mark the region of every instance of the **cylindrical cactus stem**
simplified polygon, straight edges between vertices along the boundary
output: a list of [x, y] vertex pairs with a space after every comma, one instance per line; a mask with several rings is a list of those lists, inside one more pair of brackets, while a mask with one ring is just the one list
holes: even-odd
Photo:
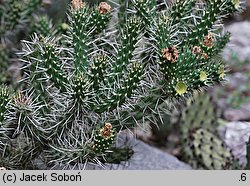
[[24, 9], [24, 14], [26, 17], [31, 15], [42, 3], [42, 0], [29, 0], [27, 3], [25, 8]]
[[133, 93], [137, 88], [139, 83], [142, 79], [144, 73], [143, 71], [143, 67], [141, 64], [137, 63], [135, 63], [132, 68], [127, 77], [122, 84], [116, 91], [112, 92], [111, 91], [111, 96], [105, 99], [101, 99], [99, 105], [95, 106], [94, 108], [95, 112], [100, 113], [102, 113], [106, 111], [111, 111], [125, 103], [131, 97]]
[[93, 63], [91, 67], [91, 73], [90, 77], [93, 83], [93, 89], [97, 91], [100, 87], [102, 82], [103, 84], [105, 80], [104, 78], [107, 76], [106, 71], [109, 66], [108, 62], [105, 55], [101, 54], [97, 54], [99, 55], [93, 59]]
[[72, 27], [71, 32], [73, 39], [74, 56], [74, 64], [76, 73], [86, 73], [89, 65], [88, 60], [89, 49], [90, 38], [101, 32], [107, 25], [111, 17], [110, 16], [111, 7], [109, 4], [102, 2], [94, 11], [90, 12], [90, 8], [84, 3], [80, 0], [78, 1], [72, 1], [72, 13], [71, 18], [72, 20], [71, 25]]
[[215, 22], [219, 19], [221, 15], [229, 14], [235, 12], [236, 10], [233, 0], [217, 0], [215, 1], [209, 1], [207, 7], [205, 11], [205, 13], [202, 17], [200, 22], [198, 23], [193, 31], [189, 33], [185, 40], [182, 44], [185, 45], [185, 44], [194, 45], [197, 43], [201, 42], [201, 41], [208, 33], [210, 28], [211, 30]]
[[112, 146], [115, 141], [116, 135], [116, 133], [113, 128], [112, 124], [106, 122], [102, 128], [97, 128], [96, 132], [96, 136], [95, 134], [93, 144], [91, 144], [91, 149], [97, 154], [102, 154], [106, 152]]
[[33, 27], [33, 32], [37, 33], [36, 34], [41, 36], [44, 37], [51, 35], [52, 35], [52, 23], [48, 16], [42, 16], [38, 17]]
[[57, 54], [56, 53], [55, 47], [50, 43], [45, 43], [43, 47], [43, 50], [42, 57], [44, 61], [44, 65], [46, 69], [47, 74], [49, 75], [52, 81], [59, 90], [63, 92], [66, 91], [67, 86], [69, 85], [68, 80], [62, 68], [59, 64], [60, 60]]
[[130, 63], [133, 56], [133, 53], [136, 47], [136, 43], [138, 42], [138, 37], [140, 33], [141, 25], [142, 25], [139, 17], [135, 16], [133, 16], [128, 19], [126, 26], [124, 27], [123, 34], [121, 40], [121, 46], [118, 51], [116, 59], [116, 61], [113, 66], [111, 75], [108, 79], [108, 83], [112, 85], [115, 81], [117, 81], [122, 78], [126, 71], [128, 63], [129, 64]]

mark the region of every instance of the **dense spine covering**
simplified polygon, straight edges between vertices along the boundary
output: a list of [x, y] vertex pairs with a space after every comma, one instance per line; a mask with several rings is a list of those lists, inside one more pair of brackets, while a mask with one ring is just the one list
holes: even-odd
[[94, 137], [94, 141], [91, 147], [95, 153], [105, 153], [106, 150], [110, 149], [110, 148], [113, 144], [115, 140], [115, 133], [112, 128], [112, 125], [109, 123], [105, 123], [105, 125], [100, 129], [96, 131], [96, 135]]
[[57, 55], [54, 47], [52, 44], [48, 43], [47, 45], [46, 43], [43, 49], [45, 51], [43, 52], [41, 57], [44, 59], [44, 62], [47, 74], [51, 77], [51, 79], [57, 88], [64, 92], [65, 91], [68, 84], [68, 81], [66, 76], [63, 71], [61, 66], [58, 64], [60, 61], [59, 57]]
[[24, 9], [24, 14], [26, 17], [32, 15], [35, 10], [37, 9], [40, 4], [41, 6], [42, 0], [28, 0], [28, 1]]
[[21, 17], [21, 2], [16, 0], [11, 0], [9, 3], [9, 5], [6, 11], [6, 13], [4, 17], [5, 23], [6, 23], [2, 29], [7, 30], [12, 30], [16, 27], [19, 22], [19, 20]]
[[[114, 162], [121, 162], [124, 158], [119, 154], [130, 153], [126, 150], [117, 148], [113, 146], [120, 129], [131, 127], [140, 122], [152, 122], [164, 124], [170, 120], [162, 118], [165, 111], [169, 110], [173, 99], [186, 98], [194, 92], [223, 79], [224, 75], [223, 63], [217, 61], [219, 53], [228, 40], [228, 35], [220, 36], [220, 28], [213, 28], [214, 23], [223, 15], [234, 12], [235, 8], [230, 1], [207, 1], [198, 5], [207, 9], [203, 12], [197, 9], [197, 5], [194, 0], [177, 1], [170, 5], [169, 10], [158, 10], [156, 1], [142, 0], [133, 0], [131, 6], [132, 11], [127, 15], [123, 25], [118, 28], [110, 23], [112, 11], [110, 5], [103, 2], [95, 7], [91, 7], [79, 0], [73, 0], [69, 16], [69, 27], [63, 36], [59, 39], [53, 34], [45, 35], [48, 28], [48, 20], [42, 19], [38, 24], [38, 32], [33, 37], [33, 41], [23, 41], [24, 83], [22, 93], [14, 96], [8, 110], [3, 111], [9, 116], [1, 122], [10, 129], [5, 136], [33, 145], [25, 146], [26, 150], [23, 157], [18, 148], [15, 152], [22, 161], [20, 166], [28, 167], [30, 161], [24, 162], [29, 156], [31, 160], [43, 153], [43, 161], [51, 165], [62, 164], [66, 166], [83, 164], [90, 161], [97, 164], [105, 162], [105, 158], [115, 157]], [[211, 147], [203, 143], [205, 150], [195, 143], [195, 150], [191, 153], [198, 157], [202, 153], [207, 161], [203, 164], [208, 168], [225, 167], [225, 160], [222, 156], [219, 163], [206, 155], [212, 152], [206, 149]], [[200, 142], [204, 132], [210, 138], [211, 134], [206, 129], [194, 128], [191, 138], [192, 142]], [[217, 137], [215, 140], [216, 150], [221, 150]], [[12, 153], [6, 153], [5, 158], [13, 157]], [[13, 167], [12, 162], [8, 165], [2, 164], [6, 167]], [[228, 156], [228, 152], [223, 149], [224, 156]], [[105, 35], [106, 27], [111, 33]], [[110, 38], [118, 32], [118, 37]], [[190, 130], [184, 134], [189, 137]], [[189, 36], [194, 39], [186, 40]], [[196, 18], [196, 25], [192, 20]], [[30, 5], [30, 9], [36, 6]], [[112, 152], [118, 155], [114, 156]]]
[[27, 21], [38, 7], [41, 5], [42, 1], [40, 0], [30, 0], [26, 3], [25, 3], [21, 0], [7, 0], [1, 8], [1, 9], [3, 12], [2, 16], [1, 17], [1, 22], [0, 33], [1, 37], [5, 35], [6, 33], [7, 32], [13, 30], [17, 28], [17, 26], [21, 25]]
[[[228, 41], [230, 33], [221, 34], [222, 27], [218, 26], [222, 18], [240, 9], [233, 1], [224, 0], [216, 2], [212, 1], [201, 2], [197, 3], [195, 0], [175, 1], [171, 4], [166, 4], [167, 10], [164, 9], [155, 15], [154, 10], [150, 11], [153, 15], [147, 14], [147, 17], [139, 12], [147, 12], [147, 3], [140, 3], [148, 1], [137, 1], [133, 1], [136, 7], [134, 12], [138, 11], [138, 15], [145, 20], [150, 20], [151, 25], [147, 25], [147, 30], [146, 41], [148, 45], [144, 50], [146, 55], [143, 59], [148, 59], [149, 65], [148, 71], [152, 73], [149, 83], [153, 85], [146, 96], [139, 102], [141, 109], [136, 105], [132, 112], [132, 118], [140, 118], [143, 123], [150, 113], [155, 114], [155, 109], [166, 100], [179, 100], [187, 97], [193, 94], [193, 92], [201, 90], [205, 87], [210, 86], [223, 80], [225, 75], [225, 66], [220, 58], [220, 53]], [[152, 84], [151, 82], [155, 74]], [[159, 119], [163, 116], [159, 115]]]
[[52, 34], [51, 32], [53, 29], [52, 30], [52, 25], [51, 21], [48, 16], [39, 16], [35, 22], [32, 29], [32, 33], [36, 33], [36, 34], [41, 36], [44, 37], [48, 36]]

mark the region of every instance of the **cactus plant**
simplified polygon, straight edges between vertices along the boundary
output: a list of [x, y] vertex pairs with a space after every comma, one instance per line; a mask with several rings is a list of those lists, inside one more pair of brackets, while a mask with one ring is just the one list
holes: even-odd
[[190, 138], [194, 138], [192, 140], [192, 144], [191, 148], [193, 151], [194, 158], [207, 169], [215, 169], [219, 170], [226, 169], [232, 169], [231, 165], [234, 160], [234, 159], [230, 151], [225, 146], [222, 141], [213, 134], [204, 129], [201, 128], [196, 131], [194, 131]]
[[217, 135], [217, 129], [219, 125], [219, 111], [215, 107], [215, 105], [212, 96], [208, 95], [203, 93], [197, 93], [192, 99], [188, 99], [183, 107], [181, 112], [179, 112], [179, 121], [178, 119], [180, 130], [181, 146], [183, 154], [182, 158], [186, 161], [190, 163], [194, 168], [217, 169], [235, 169], [239, 167], [239, 166], [233, 155], [230, 150]]
[[[127, 122], [129, 123], [136, 118], [137, 122], [140, 118], [143, 123], [151, 117], [147, 116], [156, 112], [155, 109], [166, 101], [174, 102], [182, 100], [188, 97], [198, 90], [198, 91], [221, 81], [223, 81], [225, 74], [225, 66], [220, 57], [220, 53], [228, 41], [230, 34], [228, 33], [222, 34], [222, 27], [217, 24], [225, 16], [237, 10], [233, 1], [227, 0], [220, 0], [215, 2], [211, 1], [202, 2], [197, 5], [195, 0], [181, 1], [176, 1], [172, 4], [166, 4], [160, 12], [155, 7], [148, 10], [148, 7], [152, 6], [152, 1], [143, 0], [139, 1], [133, 0], [134, 7], [134, 11], [143, 21], [145, 31], [144, 38], [146, 44], [143, 46], [141, 54], [142, 60], [147, 59], [147, 72], [146, 81], [149, 88], [146, 95], [141, 97], [140, 101], [133, 106], [132, 115], [132, 119], [128, 117]], [[130, 114], [124, 113], [125, 117]], [[164, 7], [169, 7], [169, 9], [164, 9]], [[160, 114], [158, 118], [162, 117]]]
[[[237, 10], [232, 0], [208, 1], [196, 4], [196, 0], [175, 1], [168, 10], [158, 10], [156, 1], [144, 0], [131, 0], [132, 11], [125, 20], [125, 24], [119, 28], [109, 23], [112, 15], [112, 8], [108, 3], [102, 2], [97, 6], [89, 7], [87, 3], [77, 0], [72, 0], [68, 18], [69, 28], [65, 35], [59, 40], [56, 35], [34, 35], [32, 40], [23, 42], [22, 57], [24, 74], [22, 89], [17, 93], [11, 95], [7, 104], [1, 129], [5, 130], [0, 138], [6, 151], [1, 149], [3, 160], [2, 166], [9, 168], [37, 168], [32, 162], [40, 157], [46, 165], [56, 165], [61, 164], [65, 166], [84, 164], [90, 162], [99, 164], [111, 157], [115, 157], [115, 162], [124, 161], [124, 157], [114, 155], [111, 153], [122, 154], [130, 151], [111, 146], [117, 137], [117, 133], [124, 128], [135, 127], [138, 122], [151, 121], [154, 113], [161, 117], [163, 103], [186, 98], [194, 92], [222, 80], [224, 75], [222, 62], [218, 61], [219, 53], [228, 40], [228, 34], [220, 35], [221, 29], [213, 26], [224, 16]], [[13, 151], [13, 146], [7, 143], [5, 139], [10, 139], [18, 144], [22, 144]], [[13, 166], [17, 159], [22, 160]], [[154, 122], [162, 120], [157, 118]], [[200, 7], [205, 8], [201, 12]]]
[[200, 93], [198, 93], [198, 92], [194, 94], [193, 99], [188, 99], [179, 114], [180, 119], [179, 120], [181, 136], [185, 138], [188, 134], [189, 130], [192, 130], [198, 128], [202, 128], [207, 130], [211, 132], [211, 133], [215, 133], [217, 129], [218, 123], [219, 110], [215, 108], [215, 101], [214, 101], [212, 96], [205, 94], [204, 92]]

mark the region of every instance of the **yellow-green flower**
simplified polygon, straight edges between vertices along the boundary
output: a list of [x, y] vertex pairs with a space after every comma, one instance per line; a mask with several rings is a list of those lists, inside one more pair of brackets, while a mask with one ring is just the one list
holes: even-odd
[[62, 23], [61, 26], [62, 30], [69, 30], [69, 25], [66, 23]]
[[206, 81], [207, 79], [207, 73], [205, 71], [201, 71], [200, 74], [200, 80], [202, 81]]
[[175, 89], [177, 93], [177, 94], [182, 95], [187, 92], [187, 85], [183, 82], [178, 82], [176, 85]]
[[232, 0], [233, 6], [234, 4], [235, 9], [239, 9], [240, 5], [240, 1], [238, 0]]

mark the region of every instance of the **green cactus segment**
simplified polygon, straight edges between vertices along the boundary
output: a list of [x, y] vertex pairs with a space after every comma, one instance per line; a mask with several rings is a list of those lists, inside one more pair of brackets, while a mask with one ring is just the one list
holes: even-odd
[[0, 126], [1, 128], [1, 123], [2, 123], [4, 119], [4, 115], [7, 110], [7, 105], [10, 100], [10, 95], [6, 87], [2, 86], [0, 88]]
[[145, 25], [150, 25], [151, 20], [152, 22], [152, 18], [156, 13], [156, 4], [157, 4], [155, 0], [133, 0], [134, 5], [137, 11], [138, 16], [141, 17]]
[[79, 10], [73, 10], [72, 13], [72, 23], [71, 21], [72, 31], [73, 43], [74, 53], [74, 64], [76, 72], [77, 73], [81, 73], [86, 72], [86, 68], [88, 65], [88, 57], [87, 59], [88, 54], [87, 33], [86, 28], [87, 22], [88, 12], [86, 7], [83, 8]]
[[6, 72], [8, 67], [9, 59], [8, 50], [4, 48], [4, 47], [0, 45], [0, 84], [3, 83], [5, 83], [7, 80], [7, 74]]
[[83, 72], [87, 69], [85, 69], [88, 64], [87, 55], [88, 55], [88, 51], [87, 38], [86, 33], [84, 33], [83, 27], [86, 23], [85, 21], [87, 16], [85, 12], [75, 12], [72, 19], [73, 19], [72, 23], [73, 31], [72, 36], [73, 34], [73, 39], [75, 55], [74, 61], [76, 72]]
[[157, 20], [157, 28], [156, 32], [157, 44], [158, 45], [157, 48], [159, 51], [156, 51], [160, 53], [158, 54], [161, 55], [162, 49], [168, 47], [166, 46], [170, 46], [171, 44], [170, 38], [172, 29], [171, 25], [169, 21], [170, 21], [170, 18], [164, 12], [160, 14], [158, 19]]
[[95, 136], [94, 145], [92, 147], [94, 152], [97, 153], [105, 153], [105, 151], [109, 149], [112, 145], [114, 143], [115, 137], [116, 136], [112, 135], [108, 138], [104, 138], [100, 135], [102, 134], [99, 134]]
[[91, 33], [92, 31], [91, 35], [95, 35], [101, 33], [107, 26], [110, 20], [110, 13], [107, 13], [101, 14], [100, 11], [96, 10], [94, 11], [92, 12], [94, 13], [91, 13], [87, 27], [88, 27], [88, 31], [89, 29]]
[[208, 34], [208, 30], [211, 29], [215, 22], [219, 19], [220, 15], [222, 15], [232, 13], [235, 11], [234, 4], [233, 6], [232, 0], [218, 0], [214, 1], [209, 1], [208, 6], [205, 12], [205, 13], [201, 19], [201, 20], [196, 26], [194, 30], [190, 33], [188, 35], [185, 40], [183, 44], [185, 44], [194, 45], [198, 43]]
[[[29, 73], [31, 74], [29, 78], [30, 82], [30, 86], [31, 90], [38, 99], [40, 101], [46, 105], [44, 106], [48, 106], [49, 95], [46, 89], [47, 79], [44, 75], [43, 68], [44, 67], [40, 62], [36, 61], [32, 61], [32, 62], [28, 70]], [[37, 58], [37, 54], [35, 51], [33, 54], [32, 52], [30, 59], [28, 60], [31, 60], [31, 58]]]
[[[112, 129], [112, 125], [108, 123], [106, 123], [104, 127], [100, 129], [100, 128], [96, 130], [96, 135], [94, 136], [94, 140], [92, 145], [91, 146], [92, 150], [97, 154], [102, 154], [109, 150], [114, 143], [116, 139], [116, 134], [114, 130]], [[108, 127], [109, 126], [111, 127]]]
[[51, 79], [55, 85], [58, 89], [64, 92], [65, 91], [68, 84], [68, 81], [66, 76], [63, 71], [61, 66], [57, 63], [61, 61], [60, 60], [58, 56], [56, 54], [55, 47], [51, 44], [45, 44], [44, 49], [44, 54], [43, 52], [42, 57], [44, 60], [45, 66], [47, 70], [47, 74], [51, 77]]
[[197, 128], [202, 128], [214, 133], [216, 132], [217, 122], [217, 118], [218, 112], [213, 104], [213, 100], [212, 97], [203, 93], [195, 93], [194, 96], [193, 101], [192, 99], [188, 99], [185, 106], [182, 111], [180, 115], [181, 116], [180, 118], [182, 138], [185, 140], [191, 131]]
[[25, 9], [24, 7], [24, 12], [26, 16], [30, 16], [42, 3], [42, 0], [29, 0], [27, 3]]
[[188, 99], [184, 108], [180, 114], [180, 119], [179, 119], [181, 135], [183, 158], [195, 168], [199, 168], [202, 167], [208, 169], [229, 169], [234, 167], [235, 160], [232, 154], [229, 150], [224, 144], [217, 136], [217, 128], [218, 124], [217, 119], [219, 113], [218, 112], [213, 104], [212, 97], [203, 93], [196, 93], [193, 99]]
[[122, 37], [121, 47], [120, 48], [117, 55], [116, 62], [113, 64], [115, 65], [113, 71], [114, 74], [120, 78], [123, 76], [124, 72], [127, 68], [127, 66], [130, 62], [131, 58], [132, 60], [134, 49], [135, 51], [136, 43], [138, 42], [138, 38], [140, 31], [141, 27], [141, 23], [140, 18], [136, 16], [131, 16], [133, 17], [130, 17], [125, 28], [124, 33]]
[[93, 84], [93, 86], [94, 90], [98, 90], [100, 86], [100, 83], [104, 81], [104, 77], [106, 77], [106, 71], [109, 65], [105, 56], [100, 54], [101, 55], [99, 55], [95, 58], [94, 59], [93, 63], [91, 67], [91, 77]]
[[213, 134], [204, 129], [199, 129], [194, 133], [192, 134], [193, 140], [193, 150], [195, 157], [197, 157], [200, 162], [208, 169], [214, 169], [219, 170], [226, 169], [234, 160], [234, 159], [231, 153], [225, 146], [222, 141]]
[[89, 65], [88, 61], [89, 45], [89, 37], [92, 37], [99, 33], [105, 29], [111, 17], [109, 12], [110, 12], [109, 8], [111, 8], [108, 4], [105, 4], [103, 8], [101, 5], [103, 3], [101, 3], [98, 8], [99, 9], [95, 10], [91, 13], [89, 12], [89, 8], [85, 5], [79, 9], [77, 10], [73, 10], [72, 13], [72, 32], [74, 53], [74, 62], [76, 73], [86, 73], [88, 65]]
[[4, 27], [5, 32], [7, 30], [13, 30], [18, 24], [21, 17], [22, 10], [22, 6], [20, 1], [18, 0], [9, 0], [11, 1], [7, 4], [9, 5], [6, 10], [6, 13], [4, 15], [4, 20], [6, 25], [4, 26], [5, 28]]
[[132, 70], [129, 72], [128, 76], [123, 83], [120, 88], [117, 89], [115, 93], [114, 91], [110, 97], [111, 98], [106, 98], [105, 100], [101, 100], [101, 103], [95, 109], [94, 108], [95, 112], [100, 113], [107, 111], [111, 111], [125, 103], [132, 95], [134, 90], [138, 87], [138, 85], [141, 80], [144, 73], [143, 71], [143, 67], [141, 64], [137, 63], [136, 62], [133, 66]]
[[34, 26], [33, 31], [34, 32], [41, 36], [45, 37], [50, 35], [51, 33], [52, 28], [52, 24], [48, 17], [46, 16], [42, 16], [40, 17], [39, 17]]
[[84, 75], [77, 75], [74, 79], [74, 93], [75, 99], [76, 99], [78, 103], [83, 103], [84, 99], [85, 99], [88, 88], [89, 81], [88, 83], [88, 81]]
[[185, 104], [184, 108], [182, 110], [179, 114], [179, 116], [180, 116], [178, 120], [180, 124], [180, 129], [182, 146], [182, 150], [185, 161], [187, 161], [192, 167], [197, 168], [199, 167], [200, 162], [197, 161], [195, 156], [194, 156], [192, 148], [193, 144], [193, 138], [190, 138], [190, 134], [194, 131], [200, 128], [201, 128], [212, 133], [216, 133], [217, 121], [217, 111], [214, 106], [213, 103], [212, 97], [203, 93], [195, 93], [193, 99], [188, 99]]
[[196, 2], [196, 0], [175, 0], [170, 9], [170, 14], [169, 16], [172, 20], [172, 24], [174, 25], [178, 23], [185, 22], [182, 19], [188, 16], [192, 13], [193, 8]]

